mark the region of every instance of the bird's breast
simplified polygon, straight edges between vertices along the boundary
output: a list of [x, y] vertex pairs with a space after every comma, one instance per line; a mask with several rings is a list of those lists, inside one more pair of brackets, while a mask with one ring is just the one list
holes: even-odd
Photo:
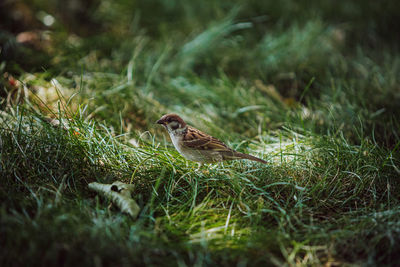
[[182, 136], [175, 135], [174, 133], [170, 133], [170, 137], [174, 145], [174, 146], [178, 151], [178, 152], [182, 154], [182, 146], [181, 142], [182, 140]]
[[170, 136], [176, 150], [184, 157], [189, 160], [200, 162], [201, 162], [205, 161], [204, 156], [201, 152], [195, 149], [185, 146], [183, 142], [183, 136], [181, 135], [176, 135], [170, 132]]

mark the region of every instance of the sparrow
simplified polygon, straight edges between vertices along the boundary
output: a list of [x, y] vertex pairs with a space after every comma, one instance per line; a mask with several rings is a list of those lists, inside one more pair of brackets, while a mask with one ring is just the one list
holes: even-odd
[[201, 163], [213, 163], [228, 160], [246, 159], [267, 164], [267, 162], [256, 157], [236, 151], [230, 148], [221, 141], [193, 127], [186, 124], [182, 118], [175, 114], [165, 114], [155, 123], [160, 124], [166, 128], [177, 151], [185, 158], [189, 160]]

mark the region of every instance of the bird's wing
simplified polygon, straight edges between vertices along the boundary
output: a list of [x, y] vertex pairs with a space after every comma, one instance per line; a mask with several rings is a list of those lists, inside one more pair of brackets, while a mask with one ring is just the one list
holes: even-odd
[[186, 134], [183, 139], [183, 143], [188, 147], [199, 150], [209, 150], [221, 152], [227, 151], [231, 151], [233, 150], [228, 147], [221, 141], [192, 127], [188, 127], [188, 130]]

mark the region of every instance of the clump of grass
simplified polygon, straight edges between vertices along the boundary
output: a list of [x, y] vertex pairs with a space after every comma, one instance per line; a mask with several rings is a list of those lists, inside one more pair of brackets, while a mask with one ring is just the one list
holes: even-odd
[[[306, 136], [296, 140], [297, 145], [281, 145], [279, 150], [270, 153], [271, 165], [265, 166], [246, 161], [226, 163], [198, 172], [174, 152], [163, 148], [153, 139], [138, 139], [139, 147], [126, 146], [127, 136], [117, 136], [101, 125], [82, 121], [78, 115], [69, 119], [68, 129], [51, 127], [39, 114], [26, 110], [5, 115], [8, 119], [2, 123], [2, 176], [5, 182], [1, 195], [3, 202], [9, 204], [2, 209], [2, 235], [9, 237], [17, 228], [19, 233], [16, 238], [4, 238], [3, 246], [21, 248], [29, 244], [29, 258], [39, 258], [50, 265], [62, 260], [71, 264], [80, 258], [74, 253], [77, 247], [91, 248], [88, 253], [99, 256], [84, 260], [88, 264], [97, 261], [160, 263], [150, 255], [161, 255], [170, 262], [203, 263], [240, 261], [242, 253], [255, 253], [257, 257], [243, 259], [249, 263], [279, 263], [302, 259], [305, 264], [327, 263], [331, 260], [343, 261], [357, 259], [367, 260], [367, 250], [373, 253], [381, 251], [363, 248], [365, 239], [360, 240], [353, 245], [366, 254], [343, 254], [341, 245], [332, 240], [339, 228], [348, 240], [360, 236], [368, 236], [361, 227], [356, 231], [351, 223], [343, 229], [345, 220], [361, 220], [360, 224], [369, 223], [360, 219], [360, 214], [368, 214], [373, 211], [391, 216], [383, 220], [389, 223], [400, 196], [396, 179], [391, 179], [396, 172], [396, 151], [389, 151], [367, 143], [357, 146], [346, 144], [344, 139]], [[135, 193], [143, 210], [135, 223], [117, 211], [108, 211], [106, 205], [89, 193], [86, 187], [88, 181], [131, 180], [137, 187]], [[384, 241], [385, 232], [378, 232], [368, 248]], [[386, 259], [394, 256], [394, 243], [389, 243]], [[316, 261], [307, 260], [305, 255], [317, 255]], [[262, 143], [253, 143], [253, 149], [265, 147]], [[39, 233], [50, 227], [48, 233], [39, 239]], [[271, 252], [266, 255], [258, 254], [265, 249]], [[274, 235], [274, 239], [262, 239], [267, 235]], [[13, 250], [15, 257], [22, 251]], [[346, 229], [353, 229], [350, 236]], [[40, 251], [46, 251], [44, 259]], [[4, 259], [15, 258], [3, 255]], [[377, 255], [373, 260], [381, 261]], [[288, 132], [286, 139], [294, 132]]]
[[[0, 201], [0, 262], [4, 265], [44, 264], [49, 265], [133, 265], [273, 265], [396, 264], [399, 259], [399, 169], [400, 163], [398, 109], [398, 79], [399, 55], [394, 45], [374, 30], [363, 26], [375, 23], [376, 29], [384, 28], [386, 22], [377, 20], [372, 11], [383, 7], [353, 1], [338, 5], [333, 19], [330, 4], [317, 2], [305, 9], [297, 2], [285, 1], [285, 5], [268, 2], [249, 2], [236, 9], [218, 2], [208, 5], [175, 1], [137, 2], [127, 1], [103, 1], [88, 19], [99, 24], [94, 36], [81, 36], [65, 32], [61, 24], [51, 30], [54, 37], [49, 71], [12, 71], [17, 68], [11, 60], [0, 66], [2, 90], [0, 121]], [[246, 161], [225, 162], [197, 169], [197, 165], [182, 158], [171, 145], [166, 136], [153, 122], [166, 112], [179, 113], [188, 123], [219, 138], [237, 150], [256, 155], [269, 161], [268, 166]], [[94, 181], [109, 183], [117, 180], [135, 184], [134, 196], [141, 209], [137, 220], [131, 219], [88, 190], [87, 183]], [[360, 36], [363, 31], [369, 34], [367, 40]], [[39, 1], [34, 8], [47, 6]], [[372, 44], [383, 48], [378, 52]], [[349, 6], [361, 6], [353, 10]]]

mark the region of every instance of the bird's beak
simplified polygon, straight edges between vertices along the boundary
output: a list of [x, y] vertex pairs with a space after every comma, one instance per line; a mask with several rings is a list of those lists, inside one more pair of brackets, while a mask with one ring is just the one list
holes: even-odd
[[164, 121], [161, 119], [160, 119], [155, 122], [158, 124], [165, 125], [165, 121]]

